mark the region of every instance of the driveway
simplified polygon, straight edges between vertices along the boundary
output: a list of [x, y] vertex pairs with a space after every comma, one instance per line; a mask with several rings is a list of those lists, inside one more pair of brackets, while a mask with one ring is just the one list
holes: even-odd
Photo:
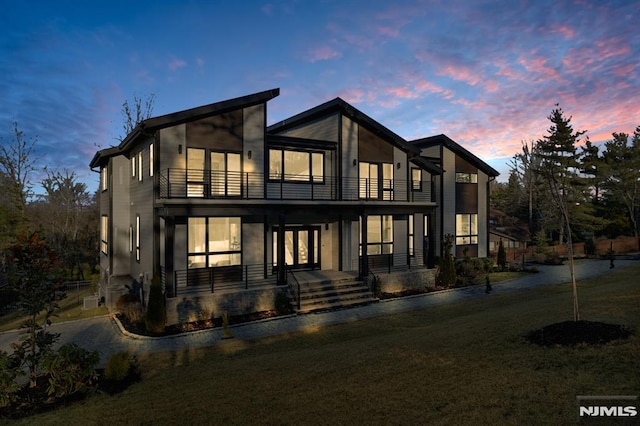
[[[398, 299], [386, 300], [374, 304], [348, 309], [282, 317], [251, 323], [235, 325], [229, 327], [237, 340], [250, 340], [368, 318], [455, 302], [475, 297], [486, 297], [483, 285], [449, 290]], [[117, 323], [107, 315], [88, 319], [55, 324], [50, 327], [52, 332], [60, 333], [60, 344], [74, 342], [87, 349], [100, 351], [102, 366], [111, 354], [126, 350], [134, 352], [146, 352], [167, 351], [210, 346], [222, 340], [222, 333], [220, 329], [205, 330], [167, 337], [157, 338], [131, 335], [121, 329]], [[493, 284], [493, 293], [504, 293], [517, 291], [534, 287], [558, 284], [570, 281], [569, 267], [565, 265], [554, 266], [536, 265], [540, 273]], [[597, 260], [581, 260], [576, 265], [576, 273], [577, 279], [604, 275], [610, 272], [609, 261]], [[18, 331], [0, 332], [0, 350], [10, 351], [10, 345], [19, 339]], [[638, 264], [639, 260], [617, 260], [615, 264], [617, 270], [633, 264]]]

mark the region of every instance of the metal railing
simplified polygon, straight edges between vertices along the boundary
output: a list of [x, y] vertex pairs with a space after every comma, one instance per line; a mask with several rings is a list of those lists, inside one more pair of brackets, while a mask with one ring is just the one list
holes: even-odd
[[174, 271], [173, 293], [167, 297], [175, 297], [186, 294], [195, 293], [213, 293], [225, 290], [245, 290], [258, 287], [273, 285], [277, 285], [277, 276], [272, 274], [272, 264], [255, 264], [253, 265], [241, 265], [205, 268], [192, 268], [184, 270], [178, 270]]
[[300, 294], [300, 284], [294, 274], [292, 270], [285, 268], [286, 272], [285, 279], [286, 279], [286, 283], [289, 289], [291, 301], [296, 304], [298, 311], [301, 307]]
[[275, 178], [270, 178], [268, 174], [244, 172], [228, 172], [209, 170], [183, 169], [169, 168], [158, 175], [159, 195], [160, 199], [185, 198], [216, 199], [250, 199], [295, 200], [352, 201], [426, 202], [434, 202], [434, 182], [423, 185], [421, 190], [411, 190], [412, 180], [394, 180], [347, 178], [329, 176], [302, 178], [298, 175], [279, 175]]

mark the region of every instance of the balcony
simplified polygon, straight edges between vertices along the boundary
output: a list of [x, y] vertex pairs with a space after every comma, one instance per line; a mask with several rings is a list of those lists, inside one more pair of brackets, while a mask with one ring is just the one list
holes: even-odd
[[282, 200], [337, 201], [375, 201], [398, 202], [434, 202], [433, 182], [423, 182], [421, 191], [410, 190], [412, 182], [408, 180], [393, 180], [346, 178], [340, 179], [334, 176], [323, 176], [321, 181], [315, 176], [313, 181], [300, 179], [300, 176], [281, 176], [277, 179], [270, 179], [262, 173], [236, 172], [226, 172], [207, 170], [179, 169], [171, 168], [159, 174], [159, 199], [176, 199], [193, 198], [197, 199]]

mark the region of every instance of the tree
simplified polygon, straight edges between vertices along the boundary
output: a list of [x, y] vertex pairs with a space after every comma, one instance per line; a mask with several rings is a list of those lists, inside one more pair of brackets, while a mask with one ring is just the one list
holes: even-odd
[[449, 287], [455, 284], [456, 280], [455, 262], [452, 254], [453, 242], [453, 235], [446, 233], [443, 243], [444, 256], [441, 263], [435, 280], [437, 285], [445, 287]]
[[151, 117], [155, 100], [155, 94], [150, 94], [145, 100], [135, 94], [131, 105], [128, 100], [123, 101], [121, 112], [123, 119], [123, 125], [124, 135], [118, 138], [119, 141], [123, 141], [130, 132], [141, 122]]
[[[86, 231], [85, 224], [89, 218], [84, 216], [98, 214], [91, 209], [92, 199], [88, 192], [85, 184], [77, 181], [76, 173], [66, 170], [62, 172], [47, 172], [47, 177], [43, 180], [42, 185], [45, 191], [45, 195], [41, 197], [40, 209], [34, 209], [41, 229], [54, 250], [60, 254], [60, 260], [70, 277], [75, 271], [77, 279], [83, 279], [83, 261], [87, 260], [87, 248], [84, 242]], [[95, 252], [96, 247], [90, 247], [90, 251]], [[96, 233], [97, 225], [92, 232]]]
[[635, 236], [639, 237], [640, 231], [640, 125], [635, 130], [630, 146], [628, 143], [629, 135], [622, 133], [613, 133], [613, 139], [605, 143], [605, 150], [603, 154], [606, 172], [606, 179], [603, 184], [606, 193], [605, 198], [610, 202], [614, 203], [618, 202], [625, 206], [629, 220]]
[[511, 163], [511, 171], [517, 178], [521, 186], [527, 207], [527, 213], [526, 220], [528, 224], [531, 238], [541, 227], [540, 218], [541, 207], [539, 204], [539, 195], [541, 183], [539, 175], [537, 171], [541, 160], [538, 150], [537, 143], [533, 141], [526, 142], [522, 141], [522, 151], [514, 156]]
[[502, 271], [504, 271], [506, 266], [506, 252], [503, 243], [502, 239], [500, 239], [499, 244], [497, 258], [497, 263], [501, 270]]
[[50, 323], [50, 318], [58, 307], [57, 302], [66, 295], [61, 290], [61, 282], [57, 278], [58, 259], [44, 239], [40, 238], [35, 232], [31, 234], [19, 236], [17, 243], [8, 249], [9, 283], [17, 290], [19, 311], [26, 319], [20, 327], [25, 330], [25, 335], [21, 342], [13, 344], [15, 359], [19, 360], [20, 368], [28, 370], [30, 387], [36, 387], [39, 374], [41, 360], [50, 352], [59, 335], [47, 332], [46, 328]]
[[18, 126], [17, 122], [13, 121], [12, 126], [13, 139], [10, 143], [0, 138], [0, 180], [3, 189], [0, 195], [2, 214], [0, 244], [0, 250], [10, 244], [20, 232], [25, 230], [26, 220], [25, 213], [28, 201], [32, 193], [32, 186], [29, 179], [30, 174], [35, 170], [34, 146], [37, 139], [28, 140]]
[[580, 320], [579, 308], [574, 264], [572, 230], [571, 231], [572, 217], [576, 206], [580, 206], [583, 199], [581, 192], [584, 186], [578, 175], [580, 165], [576, 157], [576, 144], [585, 131], [574, 131], [571, 122], [571, 117], [566, 118], [561, 108], [557, 104], [555, 108], [548, 117], [552, 124], [548, 130], [548, 134], [541, 139], [537, 143], [541, 160], [538, 171], [543, 178], [548, 188], [548, 193], [561, 217], [562, 221], [562, 234], [566, 237], [570, 271], [573, 291], [573, 312], [574, 321]]

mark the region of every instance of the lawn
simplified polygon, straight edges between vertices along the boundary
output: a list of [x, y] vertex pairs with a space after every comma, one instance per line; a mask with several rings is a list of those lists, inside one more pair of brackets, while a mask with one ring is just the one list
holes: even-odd
[[[82, 319], [100, 315], [108, 314], [108, 309], [103, 306], [96, 309], [83, 310], [83, 300], [85, 296], [93, 295], [96, 291], [91, 286], [67, 292], [67, 297], [59, 302], [60, 309], [56, 311], [56, 316], [50, 318], [52, 323]], [[23, 320], [16, 311], [0, 316], [0, 332], [4, 331], [13, 330], [19, 328]]]
[[[627, 340], [596, 347], [537, 347], [525, 342], [521, 335], [548, 324], [572, 318], [571, 286], [565, 284], [501, 295], [497, 292], [463, 302], [250, 342], [229, 340], [207, 349], [189, 349], [140, 357], [144, 380], [115, 396], [98, 395], [82, 403], [22, 421], [16, 424], [78, 424], [351, 424], [575, 424], [578, 420], [577, 395], [638, 395], [640, 388], [640, 339], [636, 334]], [[626, 324], [640, 330], [640, 287], [636, 284], [640, 269], [639, 265], [615, 271], [608, 275], [580, 282], [580, 298], [583, 319]]]

